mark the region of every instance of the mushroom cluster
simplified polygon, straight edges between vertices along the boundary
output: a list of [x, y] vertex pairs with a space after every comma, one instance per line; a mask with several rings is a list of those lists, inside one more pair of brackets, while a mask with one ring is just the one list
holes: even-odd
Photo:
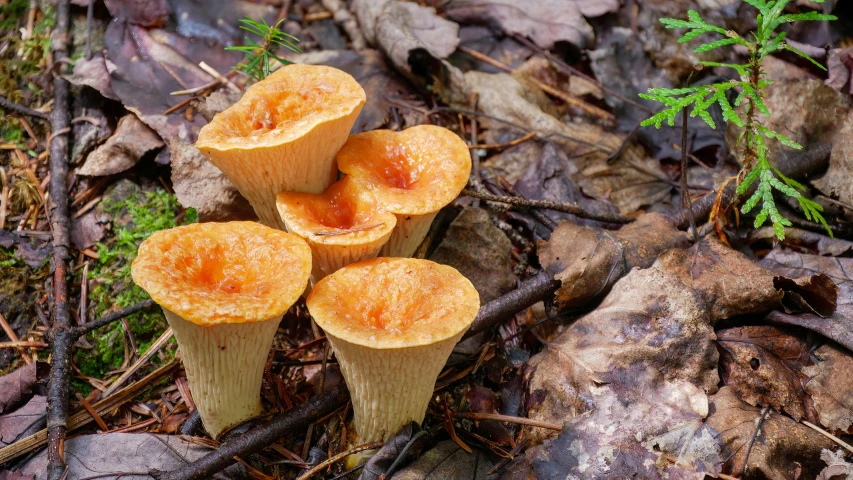
[[422, 260], [395, 257], [411, 257], [425, 237], [437, 212], [458, 196], [470, 176], [471, 160], [467, 145], [451, 131], [435, 126], [416, 126], [401, 132], [384, 130], [348, 135], [365, 101], [365, 92], [350, 75], [326, 66], [294, 65], [281, 69], [249, 88], [241, 100], [220, 114], [201, 130], [196, 146], [219, 168], [251, 203], [261, 222], [204, 223], [157, 232], [143, 243], [132, 266], [133, 280], [161, 305], [177, 339], [194, 399], [208, 433], [214, 436], [262, 412], [260, 389], [264, 364], [281, 318], [310, 284], [314, 286], [306, 300], [310, 313], [330, 339], [352, 394], [357, 432], [365, 442], [386, 440], [410, 421], [422, 422], [436, 378], [454, 346], [475, 319], [480, 297], [469, 281], [453, 268]]

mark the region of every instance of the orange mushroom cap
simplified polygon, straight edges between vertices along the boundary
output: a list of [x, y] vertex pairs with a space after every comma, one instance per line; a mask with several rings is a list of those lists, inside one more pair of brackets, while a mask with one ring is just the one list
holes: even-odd
[[134, 282], [146, 291], [159, 305], [190, 322], [203, 326], [264, 321], [283, 314], [299, 297], [305, 289], [311, 269], [311, 250], [302, 238], [252, 222], [229, 222], [193, 224], [156, 232], [142, 243], [131, 269]]
[[471, 157], [466, 144], [458, 135], [440, 126], [422, 125], [409, 128], [401, 132], [389, 130], [378, 130], [351, 135], [337, 155], [338, 168], [344, 173], [355, 177], [366, 185], [389, 212], [405, 215], [421, 215], [436, 212], [456, 198], [468, 182], [471, 170]]
[[373, 196], [349, 177], [345, 177], [320, 194], [289, 192], [278, 193], [277, 204], [280, 213], [289, 231], [307, 240], [311, 243], [344, 246], [369, 243], [374, 242], [390, 234], [396, 224], [396, 215], [380, 210]]

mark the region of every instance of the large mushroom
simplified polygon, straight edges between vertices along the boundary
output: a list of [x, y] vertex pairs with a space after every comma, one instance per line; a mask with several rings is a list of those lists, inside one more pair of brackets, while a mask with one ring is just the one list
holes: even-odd
[[409, 128], [401, 132], [389, 130], [378, 130], [351, 135], [337, 155], [338, 166], [342, 172], [355, 178], [374, 194], [382, 207], [397, 215], [398, 222], [390, 238], [379, 255], [393, 257], [411, 257], [425, 237], [432, 222], [439, 210], [456, 198], [468, 182], [471, 170], [471, 158], [466, 143], [454, 133], [444, 128], [430, 125], [422, 125]]
[[309, 313], [323, 330], [334, 349], [351, 394], [356, 430], [361, 442], [386, 441], [411, 421], [422, 422], [434, 388], [435, 381], [455, 345], [474, 320], [479, 308], [479, 296], [472, 284], [454, 268], [425, 260], [380, 257], [351, 264], [326, 277], [315, 285], [307, 299]]
[[337, 179], [335, 155], [345, 141], [366, 99], [365, 92], [352, 76], [333, 67], [296, 64], [281, 68], [263, 80], [250, 87], [239, 101], [218, 115], [200, 131], [196, 147], [233, 182], [242, 195], [248, 199], [261, 221], [270, 227], [284, 228], [275, 206], [276, 195], [282, 191], [321, 193]]
[[194, 224], [157, 232], [142, 243], [131, 269], [134, 282], [142, 288], [161, 306], [178, 342], [193, 398], [208, 433], [215, 437], [224, 430], [262, 413], [260, 394], [263, 370], [276, 330], [283, 315], [305, 290], [311, 268], [310, 248], [301, 238], [254, 222]]
[[349, 264], [365, 259], [376, 257], [382, 247], [388, 240], [397, 222], [395, 214], [380, 211], [373, 196], [350, 177], [346, 177], [334, 184], [321, 194], [286, 192], [279, 193], [277, 200], [278, 210], [288, 231], [306, 240], [312, 250], [313, 271], [311, 279], [313, 284], [328, 275]]

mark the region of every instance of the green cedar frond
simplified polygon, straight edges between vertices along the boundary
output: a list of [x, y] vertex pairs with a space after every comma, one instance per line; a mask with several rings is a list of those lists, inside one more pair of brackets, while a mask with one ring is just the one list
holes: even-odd
[[731, 68], [736, 70], [741, 77], [749, 77], [750, 66], [747, 64], [735, 64], [725, 63], [706, 61], [701, 61], [697, 63], [702, 66]]
[[738, 39], [732, 38], [725, 38], [709, 43], [700, 45], [700, 46], [694, 49], [694, 53], [703, 53], [720, 47], [734, 44], [738, 43]]
[[239, 72], [257, 81], [261, 80], [270, 74], [270, 58], [274, 59], [283, 65], [292, 63], [274, 54], [273, 50], [282, 47], [300, 54], [301, 51], [294, 41], [299, 43], [299, 39], [280, 30], [279, 26], [283, 23], [284, 18], [271, 27], [263, 18], [258, 22], [248, 16], [240, 20], [240, 29], [261, 37], [262, 44], [246, 38], [245, 45], [226, 47], [226, 50], [230, 50], [243, 52], [245, 56], [244, 61], [234, 67], [235, 71]]
[[783, 46], [786, 49], [804, 58], [823, 70], [826, 71], [826, 68], [821, 64], [812, 58], [807, 54], [796, 48], [787, 43], [783, 44]]
[[803, 147], [799, 144], [791, 139], [779, 133], [769, 129], [757, 123], [753, 126], [766, 137], [776, 139], [785, 146], [798, 150], [802, 150]]

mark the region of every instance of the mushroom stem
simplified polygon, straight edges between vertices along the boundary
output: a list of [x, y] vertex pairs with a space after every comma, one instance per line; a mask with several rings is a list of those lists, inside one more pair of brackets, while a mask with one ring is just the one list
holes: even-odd
[[441, 371], [454, 347], [464, 332], [444, 340], [424, 346], [382, 350], [355, 344], [327, 333], [328, 339], [334, 349], [351, 394], [355, 425], [361, 442], [387, 441], [412, 421], [422, 423], [434, 389], [435, 380]]
[[432, 223], [438, 212], [433, 212], [422, 215], [412, 215], [396, 214], [397, 220], [397, 224], [387, 242], [382, 248], [379, 255], [385, 257], [412, 257], [428, 233]]
[[201, 415], [205, 429], [215, 439], [222, 431], [263, 413], [260, 394], [264, 367], [278, 326], [282, 316], [278, 316], [265, 321], [240, 324], [224, 324], [213, 326], [201, 326], [186, 320], [164, 308], [164, 312], [181, 348], [182, 359], [192, 391], [193, 399]]
[[376, 257], [379, 253], [387, 236], [364, 244], [342, 245], [321, 244], [309, 241], [309, 246], [311, 247], [313, 264], [311, 279], [312, 285], [328, 275], [348, 265], [362, 260]]

